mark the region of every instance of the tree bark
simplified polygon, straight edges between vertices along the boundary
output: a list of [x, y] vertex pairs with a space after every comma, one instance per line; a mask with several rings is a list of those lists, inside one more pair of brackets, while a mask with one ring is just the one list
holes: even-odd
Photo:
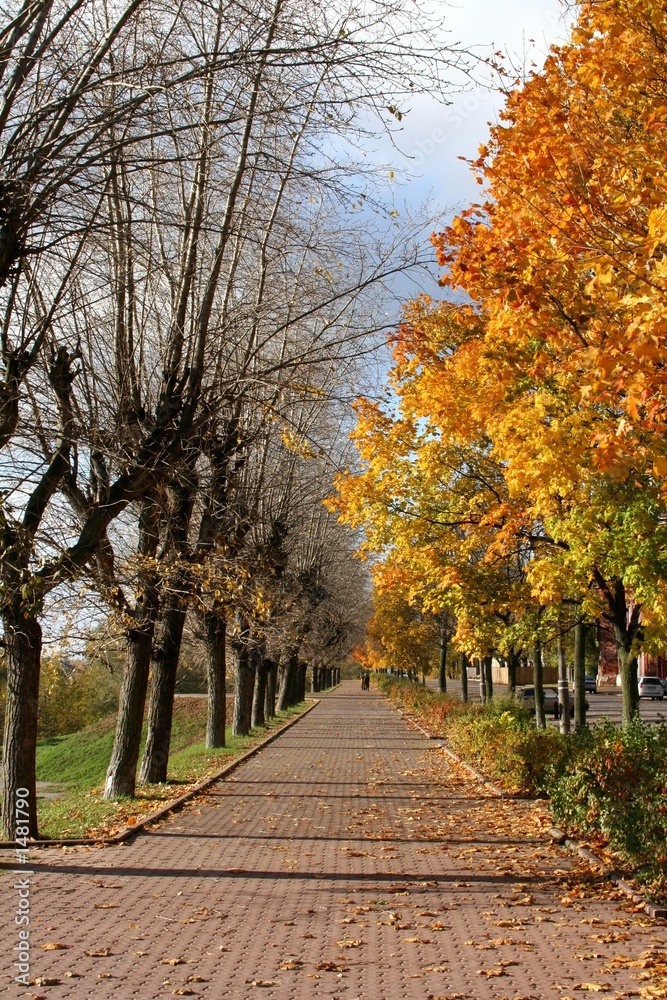
[[447, 662], [447, 648], [448, 644], [446, 634], [443, 633], [440, 638], [439, 661], [438, 686], [441, 693], [445, 693], [447, 689], [446, 662]]
[[149, 616], [143, 625], [126, 633], [126, 663], [119, 700], [119, 708], [113, 752], [107, 773], [104, 794], [104, 799], [113, 800], [124, 797], [134, 797], [136, 786], [136, 772], [141, 740], [150, 664], [153, 626], [152, 616]]
[[155, 632], [156, 636], [153, 646], [151, 674], [151, 683], [146, 742], [140, 772], [140, 780], [153, 783], [166, 782], [172, 724], [176, 679], [186, 612], [179, 593], [171, 593], [158, 615]]
[[638, 650], [643, 639], [643, 632], [641, 624], [641, 604], [633, 604], [629, 607], [624, 584], [619, 578], [608, 582], [598, 570], [594, 568], [594, 577], [600, 590], [606, 601], [608, 610], [604, 617], [612, 624], [618, 648], [619, 666], [622, 684], [622, 720], [625, 727], [639, 714], [638, 669]]
[[278, 668], [277, 662], [272, 660], [268, 660], [265, 696], [265, 718], [268, 720], [275, 717], [276, 708], [275, 704], [276, 700], [276, 684]]
[[580, 730], [586, 727], [586, 691], [585, 686], [586, 664], [585, 652], [586, 626], [583, 621], [578, 621], [575, 628], [574, 663], [574, 718], [575, 730]]
[[533, 649], [533, 678], [535, 698], [535, 712], [536, 726], [538, 730], [544, 730], [546, 727], [546, 721], [544, 701], [543, 666], [541, 645], [538, 640]]
[[[105, 785], [104, 798], [108, 800], [134, 796], [136, 787], [136, 773], [140, 747], [149, 674], [153, 635], [158, 605], [158, 592], [155, 571], [150, 566], [140, 569], [138, 583], [139, 595], [135, 603], [134, 624], [126, 633], [126, 663], [120, 695], [118, 716], [113, 750]], [[139, 555], [145, 557], [154, 556], [158, 541], [158, 510], [152, 495], [143, 502], [139, 525]]]
[[488, 703], [493, 700], [493, 686], [492, 665], [493, 661], [491, 656], [484, 657], [482, 668], [485, 673], [486, 687], [486, 697]]
[[469, 698], [468, 691], [468, 660], [465, 653], [459, 653], [459, 663], [461, 679], [462, 699], [463, 703], [467, 703]]
[[486, 674], [485, 665], [485, 661], [481, 659], [480, 664], [479, 686], [480, 700], [484, 705], [487, 701]]
[[569, 734], [571, 729], [570, 722], [570, 707], [569, 686], [567, 674], [567, 668], [564, 647], [561, 634], [557, 638], [558, 660], [558, 700], [560, 715], [560, 730], [562, 734]]
[[175, 571], [169, 579], [157, 617], [153, 642], [150, 701], [148, 714], [147, 737], [140, 773], [140, 780], [150, 782], [166, 782], [177, 672], [187, 609], [186, 594], [190, 593], [188, 574], [178, 563], [187, 552], [189, 525], [197, 484], [191, 461], [188, 476], [172, 481], [167, 488], [167, 513], [163, 547], [167, 552], [167, 559], [175, 559]]
[[254, 671], [249, 661], [249, 650], [245, 644], [236, 640], [231, 640], [232, 656], [234, 667], [235, 693], [232, 731], [234, 736], [246, 736], [250, 732], [251, 724], [251, 709], [254, 686]]
[[266, 687], [267, 687], [268, 665], [269, 661], [265, 657], [261, 648], [256, 651], [255, 660], [255, 678], [252, 707], [251, 724], [253, 728], [264, 725], [265, 721]]
[[207, 686], [208, 690], [206, 744], [207, 748], [217, 748], [226, 746], [226, 620], [221, 612], [209, 612], [204, 615], [204, 619], [207, 663]]
[[297, 666], [297, 656], [294, 651], [288, 658], [283, 671], [277, 705], [277, 712], [284, 711], [294, 703], [289, 699], [293, 696], [294, 682]]
[[624, 726], [629, 725], [639, 714], [638, 665], [638, 658], [631, 645], [629, 649], [620, 641], [618, 647], [618, 655], [622, 686], [622, 722]]
[[[23, 603], [17, 600], [7, 605], [3, 611], [7, 681], [7, 688], [3, 745], [3, 777], [2, 818], [3, 838], [14, 841], [18, 835], [38, 839], [38, 829], [36, 793], [36, 752], [42, 633], [40, 623], [34, 615], [24, 611]], [[17, 800], [26, 801], [21, 812], [29, 814], [17, 816]]]
[[508, 693], [511, 697], [514, 695], [516, 688], [516, 677], [518, 657], [513, 647], [512, 649], [511, 647], [508, 659]]

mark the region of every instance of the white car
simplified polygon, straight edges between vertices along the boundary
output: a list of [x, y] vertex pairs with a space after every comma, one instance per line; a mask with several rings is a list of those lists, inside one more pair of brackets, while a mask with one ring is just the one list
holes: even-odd
[[[561, 708], [558, 701], [558, 696], [557, 689], [550, 687], [544, 687], [544, 702], [545, 714], [554, 716], [557, 720], [561, 713]], [[519, 701], [532, 713], [535, 709], [535, 690], [533, 686], [523, 686], [515, 690], [515, 698]], [[572, 719], [574, 716], [574, 691], [570, 690], [570, 700], [569, 714]], [[585, 704], [586, 712], [590, 706], [586, 699]]]
[[[535, 690], [533, 686], [523, 686], [515, 690], [515, 698], [519, 701], [532, 713], [535, 709]], [[558, 719], [558, 697], [556, 689], [549, 687], [544, 687], [544, 706], [546, 714], [551, 714]]]
[[639, 694], [639, 698], [649, 698], [662, 701], [664, 697], [664, 690], [660, 678], [651, 676], [643, 676], [638, 678]]

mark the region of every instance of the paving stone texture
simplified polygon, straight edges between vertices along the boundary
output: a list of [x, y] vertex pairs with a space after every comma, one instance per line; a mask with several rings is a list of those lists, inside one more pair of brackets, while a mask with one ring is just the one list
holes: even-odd
[[[614, 967], [613, 957], [649, 955], [667, 947], [666, 922], [650, 920], [565, 849], [550, 844], [546, 812], [539, 803], [498, 799], [411, 726], [381, 697], [349, 681], [325, 697], [313, 712], [195, 803], [122, 847], [51, 849], [38, 853], [31, 866], [32, 987], [26, 991], [12, 981], [16, 876], [3, 870], [1, 995], [99, 1000], [173, 997], [375, 1000], [583, 998], [596, 991], [614, 997], [639, 995], [641, 971]], [[62, 944], [65, 948], [43, 950], [45, 944]]]

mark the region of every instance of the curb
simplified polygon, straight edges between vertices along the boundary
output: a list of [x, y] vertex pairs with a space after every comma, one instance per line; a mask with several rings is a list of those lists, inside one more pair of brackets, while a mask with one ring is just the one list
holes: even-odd
[[614, 883], [635, 904], [643, 906], [644, 911], [652, 918], [658, 918], [667, 919], [667, 907], [655, 904], [639, 893], [623, 879], [621, 875], [612, 868], [609, 868], [608, 863], [588, 848], [573, 840], [557, 828], [553, 828], [548, 831], [553, 841], [564, 846], [592, 864], [607, 866], [605, 877]]
[[[113, 845], [123, 843], [142, 831], [147, 826], [178, 810], [191, 799], [215, 783], [223, 779], [246, 761], [258, 753], [311, 712], [320, 702], [318, 698], [300, 714], [286, 723], [261, 742], [227, 765], [219, 771], [198, 783], [185, 793], [131, 826], [126, 827], [111, 838], [68, 838], [28, 841], [27, 849], [43, 847]], [[0, 842], [0, 849], [15, 849], [21, 846], [14, 842]]]

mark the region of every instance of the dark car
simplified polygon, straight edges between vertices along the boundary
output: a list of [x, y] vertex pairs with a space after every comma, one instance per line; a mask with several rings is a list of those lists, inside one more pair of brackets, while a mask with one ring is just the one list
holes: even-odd
[[595, 676], [591, 675], [585, 675], [585, 691], [588, 693], [597, 693], [597, 681]]

